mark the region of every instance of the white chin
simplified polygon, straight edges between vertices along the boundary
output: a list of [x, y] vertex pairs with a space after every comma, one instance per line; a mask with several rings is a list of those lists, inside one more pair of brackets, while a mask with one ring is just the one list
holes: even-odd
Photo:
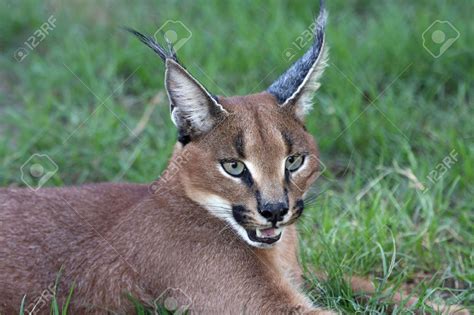
[[[282, 239], [284, 228], [262, 229], [248, 230], [236, 222], [232, 215], [231, 205], [228, 201], [218, 196], [212, 195], [207, 195], [207, 196], [196, 198], [197, 202], [202, 204], [202, 206], [208, 210], [212, 214], [228, 223], [229, 226], [248, 244], [253, 247], [260, 248], [270, 248], [276, 245]], [[223, 209], [228, 209], [229, 213], [215, 212], [213, 207], [209, 205], [218, 206]]]

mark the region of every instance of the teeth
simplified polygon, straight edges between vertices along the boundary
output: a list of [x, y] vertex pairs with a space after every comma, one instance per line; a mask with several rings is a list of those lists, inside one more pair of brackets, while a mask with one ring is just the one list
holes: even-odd
[[256, 229], [256, 236], [259, 238], [270, 238], [278, 236], [282, 232], [282, 228], [270, 228], [266, 229], [263, 229], [264, 232], [262, 232], [262, 229]]

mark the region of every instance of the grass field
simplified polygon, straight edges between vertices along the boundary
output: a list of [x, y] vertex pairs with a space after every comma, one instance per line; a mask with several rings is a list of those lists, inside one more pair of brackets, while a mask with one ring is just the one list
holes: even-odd
[[[327, 36], [330, 52], [330, 63], [315, 101], [315, 108], [307, 122], [309, 130], [317, 139], [326, 169], [316, 183], [313, 195], [319, 195], [310, 205], [298, 226], [302, 232], [301, 257], [304, 265], [328, 271], [330, 281], [322, 282], [307, 274], [312, 296], [317, 302], [345, 313], [386, 313], [386, 305], [377, 300], [395, 290], [389, 286], [408, 285], [413, 293], [425, 299], [461, 304], [473, 311], [474, 299], [474, 108], [473, 103], [474, 43], [473, 3], [469, 1], [339, 1], [327, 2], [330, 15]], [[158, 57], [119, 27], [125, 24], [152, 35], [167, 20], [180, 20], [192, 34], [177, 52], [190, 71], [213, 93], [222, 95], [245, 94], [265, 89], [290, 64], [286, 54], [303, 31], [308, 28], [318, 7], [316, 1], [169, 1], [163, 2], [93, 1], [6, 1], [0, 3], [0, 185], [5, 186], [26, 186], [21, 178], [21, 167], [33, 154], [47, 154], [59, 168], [45, 186], [75, 185], [88, 182], [111, 181], [152, 182], [164, 167], [176, 140], [176, 132], [169, 118], [168, 105], [163, 89], [164, 67]], [[341, 273], [372, 276], [381, 289], [369, 303], [358, 303], [342, 280]], [[51, 26], [46, 35], [36, 32], [44, 22]], [[416, 309], [430, 313], [429, 309], [420, 303]], [[35, 36], [35, 46], [27, 40]], [[449, 21], [451, 25], [434, 21]]]

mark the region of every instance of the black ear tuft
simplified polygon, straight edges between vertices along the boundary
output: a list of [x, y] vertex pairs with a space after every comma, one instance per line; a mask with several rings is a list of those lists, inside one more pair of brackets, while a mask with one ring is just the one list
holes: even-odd
[[156, 42], [152, 37], [144, 35], [136, 30], [126, 27], [121, 28], [129, 32], [136, 36], [139, 40], [150, 48], [156, 53], [157, 53], [164, 62], [167, 59], [171, 59], [180, 64], [171, 42], [167, 41], [167, 45], [168, 45], [167, 49], [166, 49]]
[[218, 101], [218, 98], [207, 91], [207, 89], [192, 76], [179, 61], [171, 43], [165, 38], [167, 45], [166, 49], [149, 36], [144, 35], [137, 31], [129, 28], [123, 28], [127, 31], [135, 35], [143, 43], [152, 49], [165, 63], [166, 68], [165, 77], [165, 83], [170, 105], [171, 119], [177, 127], [179, 135], [178, 139], [183, 145], [201, 135], [210, 131], [213, 126], [215, 126], [218, 120], [227, 114], [227, 112]]
[[327, 13], [324, 7], [323, 1], [321, 1], [319, 14], [314, 24], [314, 41], [310, 49], [299, 59], [266, 90], [275, 97], [280, 105], [285, 106], [293, 106], [298, 117], [302, 119], [311, 108], [311, 101], [313, 94], [319, 86], [318, 81], [322, 74], [326, 65], [327, 57], [325, 49], [325, 36], [324, 32], [327, 18]]

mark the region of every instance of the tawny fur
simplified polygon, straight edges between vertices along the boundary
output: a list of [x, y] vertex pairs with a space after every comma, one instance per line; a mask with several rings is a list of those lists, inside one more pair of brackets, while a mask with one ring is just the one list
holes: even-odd
[[[0, 190], [0, 314], [17, 314], [23, 295], [30, 301], [56, 281], [57, 273], [62, 270], [58, 290], [59, 301], [63, 303], [73, 283], [75, 288], [70, 308], [71, 314], [103, 314], [109, 312], [128, 314], [133, 311], [127, 293], [149, 305], [169, 288], [182, 290], [175, 297], [193, 313], [232, 314], [331, 314], [331, 312], [315, 308], [302, 293], [301, 271], [297, 257], [297, 232], [294, 225], [287, 226], [281, 241], [268, 250], [249, 247], [223, 221], [218, 219], [187, 195], [198, 189], [219, 193], [216, 183], [217, 175], [206, 161], [208, 153], [218, 149], [218, 144], [244, 127], [252, 129], [245, 141], [256, 156], [268, 154], [268, 146], [280, 151], [284, 145], [278, 137], [271, 137], [274, 126], [263, 123], [269, 119], [295, 133], [299, 132], [299, 141], [308, 141], [313, 153], [317, 153], [312, 139], [302, 128], [300, 122], [270, 108], [274, 105], [272, 96], [264, 94], [221, 100], [225, 107], [232, 112], [239, 112], [239, 119], [231, 120], [216, 129], [216, 139], [210, 137], [195, 145], [190, 143], [184, 148], [178, 144], [168, 169], [173, 175], [166, 182], [158, 181], [151, 193], [148, 185], [107, 183], [65, 188], [44, 188], [34, 192], [26, 189], [8, 188]], [[354, 279], [353, 286], [357, 291], [374, 291], [371, 283], [362, 279]], [[227, 192], [229, 198], [245, 198], [245, 193], [241, 191]], [[309, 175], [298, 184], [306, 188], [312, 181]], [[180, 160], [186, 150], [186, 163]], [[39, 313], [49, 313], [48, 306]], [[176, 162], [181, 161], [176, 172]]]
[[[174, 122], [179, 130], [180, 138], [169, 164], [161, 178], [151, 185], [109, 183], [63, 188], [42, 188], [35, 192], [27, 189], [0, 189], [0, 314], [16, 314], [25, 295], [27, 306], [55, 284], [60, 270], [59, 285], [55, 289], [60, 306], [65, 301], [70, 289], [74, 287], [72, 302], [69, 309], [71, 314], [129, 314], [134, 311], [129, 295], [150, 306], [165, 293], [191, 312], [199, 314], [335, 314], [315, 306], [302, 292], [302, 276], [297, 253], [298, 236], [294, 223], [301, 216], [303, 195], [318, 176], [318, 152], [314, 138], [304, 129], [303, 116], [308, 113], [312, 95], [319, 86], [318, 80], [325, 66], [323, 31], [326, 14], [322, 8], [315, 32], [316, 42], [310, 50], [265, 93], [229, 98], [212, 96], [180, 65], [172, 52], [168, 54], [150, 38], [133, 31], [140, 39], [159, 54], [166, 64], [166, 84]], [[277, 224], [284, 230], [281, 239], [270, 248], [261, 248], [242, 235], [242, 231], [268, 228]], [[220, 164], [226, 158], [239, 159], [247, 165], [253, 179], [246, 183], [225, 173]], [[265, 220], [258, 205], [283, 204], [287, 212], [278, 223]], [[299, 170], [290, 174], [284, 163], [294, 154], [307, 157]], [[232, 218], [234, 205], [248, 209], [246, 226], [236, 224]], [[355, 291], [374, 292], [374, 286], [366, 280], [354, 278], [350, 280]], [[49, 301], [43, 302], [39, 313], [49, 313]], [[400, 295], [395, 297], [397, 303], [404, 298]]]
[[[0, 231], [0, 310], [6, 314], [17, 313], [23, 295], [30, 301], [39, 296], [44, 289], [55, 283], [58, 271], [62, 270], [58, 294], [59, 300], [63, 302], [74, 282], [74, 291], [71, 313], [103, 313], [107, 310], [124, 314], [131, 312], [131, 304], [126, 295], [130, 294], [144, 303], [150, 303], [168, 288], [178, 288], [192, 300], [190, 311], [198, 313], [286, 313], [316, 311], [301, 291], [301, 271], [297, 261], [297, 235], [294, 225], [286, 227], [282, 240], [271, 249], [252, 248], [244, 242], [224, 223], [188, 197], [185, 189], [216, 189], [215, 176], [212, 172], [212, 165], [205, 160], [207, 154], [227, 139], [223, 131], [215, 131], [216, 138], [209, 137], [198, 144], [177, 145], [170, 166], [187, 149], [187, 162], [166, 182], [157, 182], [158, 188], [152, 194], [147, 185], [122, 184], [101, 184], [64, 188], [44, 188], [35, 192], [25, 189], [0, 189], [1, 226]], [[265, 138], [265, 132], [270, 133], [274, 131], [265, 121], [271, 119], [283, 126], [303, 132], [301, 123], [276, 110], [269, 110], [275, 105], [271, 95], [264, 93], [260, 95], [223, 100], [227, 108], [235, 112], [240, 104], [238, 119], [228, 121], [222, 130], [227, 130], [228, 137], [244, 127], [252, 126], [255, 133], [260, 135], [255, 143], [250, 142], [252, 135], [247, 138], [249, 148], [257, 156], [267, 153], [263, 141], [279, 150], [285, 146], [279, 138]], [[228, 192], [230, 199], [239, 197], [237, 192]], [[301, 182], [302, 187], [311, 183]]]

